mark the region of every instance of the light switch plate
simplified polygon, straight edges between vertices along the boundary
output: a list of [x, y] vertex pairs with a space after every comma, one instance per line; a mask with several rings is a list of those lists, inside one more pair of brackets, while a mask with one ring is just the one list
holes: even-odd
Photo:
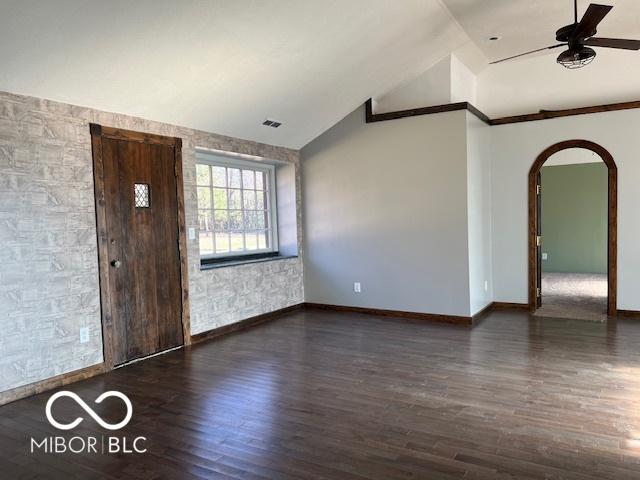
[[355, 282], [354, 285], [354, 292], [357, 293], [361, 293], [361, 286], [360, 282]]
[[190, 227], [188, 230], [188, 236], [189, 240], [195, 240], [196, 238], [196, 232], [194, 227]]
[[548, 254], [546, 253], [542, 253], [542, 260], [547, 260], [548, 258]]

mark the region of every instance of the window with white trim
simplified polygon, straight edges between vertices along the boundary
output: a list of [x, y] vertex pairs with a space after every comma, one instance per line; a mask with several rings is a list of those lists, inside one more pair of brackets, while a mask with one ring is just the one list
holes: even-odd
[[200, 256], [205, 259], [274, 253], [278, 251], [275, 195], [275, 169], [272, 165], [198, 153], [196, 169]]

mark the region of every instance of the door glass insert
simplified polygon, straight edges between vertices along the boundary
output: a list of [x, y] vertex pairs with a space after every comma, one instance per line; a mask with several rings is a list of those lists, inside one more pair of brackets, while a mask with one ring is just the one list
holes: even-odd
[[149, 184], [138, 184], [137, 182], [134, 186], [134, 203], [136, 208], [150, 208]]

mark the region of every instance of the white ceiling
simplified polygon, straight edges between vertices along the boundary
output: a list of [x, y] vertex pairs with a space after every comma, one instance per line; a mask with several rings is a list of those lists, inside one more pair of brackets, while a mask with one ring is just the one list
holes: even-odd
[[[573, 0], [442, 0], [460, 24], [489, 60], [493, 61], [532, 50], [556, 44], [555, 33], [562, 26], [573, 23]], [[597, 35], [603, 37], [640, 38], [640, 0], [578, 0], [578, 18], [580, 19], [590, 3], [597, 3], [613, 5], [613, 9], [600, 24]], [[488, 41], [490, 37], [497, 35], [503, 37], [498, 41]]]
[[493, 65], [483, 71], [477, 78], [477, 107], [492, 118], [537, 112], [541, 110], [555, 110], [640, 100], [640, 52], [598, 49], [598, 55], [591, 64], [581, 69], [571, 70], [566, 69], [556, 63], [556, 55], [552, 53], [546, 55]]
[[[382, 94], [414, 77], [469, 40], [439, 0], [228, 0], [1, 0], [0, 13], [0, 90], [31, 95], [293, 148], [302, 147], [370, 97]], [[260, 125], [266, 116], [284, 123], [278, 130]]]
[[[477, 107], [492, 118], [537, 112], [542, 109], [550, 110], [640, 100], [640, 52], [597, 48], [597, 56], [593, 63], [582, 69], [568, 70], [556, 64], [556, 58], [562, 49], [551, 50], [486, 67], [477, 76]], [[491, 61], [555, 44], [555, 30], [573, 21], [573, 0], [443, 0], [459, 23], [486, 57]], [[640, 39], [640, 0], [593, 0], [615, 6], [599, 26], [598, 36]], [[592, 1], [578, 0], [579, 19]], [[487, 40], [492, 35], [502, 36], [498, 42]]]
[[[640, 53], [598, 49], [599, 57], [589, 67], [569, 73], [554, 62], [556, 51], [486, 68], [486, 58], [493, 60], [553, 44], [556, 29], [572, 21], [572, 0], [229, 0], [0, 0], [0, 90], [57, 100], [291, 148], [301, 148], [371, 97], [377, 98], [409, 83], [455, 50], [457, 56], [478, 75], [478, 107], [493, 117], [534, 111], [640, 99]], [[615, 0], [614, 8], [601, 25], [599, 36], [640, 38], [640, 0]], [[260, 126], [266, 116], [284, 123], [279, 129]], [[580, 16], [590, 1], [579, 0]], [[624, 76], [610, 74], [624, 64]], [[491, 35], [502, 35], [499, 42], [487, 41]]]

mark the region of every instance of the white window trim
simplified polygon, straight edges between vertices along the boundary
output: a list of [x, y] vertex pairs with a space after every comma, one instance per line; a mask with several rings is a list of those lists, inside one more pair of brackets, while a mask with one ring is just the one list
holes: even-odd
[[[196, 150], [196, 164], [205, 164], [211, 166], [223, 166], [229, 168], [245, 168], [257, 171], [262, 171], [267, 173], [269, 194], [268, 197], [269, 206], [268, 210], [271, 223], [271, 227], [268, 231], [271, 236], [270, 242], [271, 248], [265, 249], [250, 250], [250, 251], [245, 250], [230, 252], [207, 254], [200, 254], [200, 259], [229, 258], [262, 254], [269, 253], [277, 253], [279, 248], [278, 237], [277, 202], [275, 172], [275, 165], [261, 162], [242, 160], [231, 157], [226, 157], [220, 153], [212, 154], [204, 151]], [[199, 186], [196, 179], [196, 188]], [[201, 206], [197, 205], [197, 211]]]

